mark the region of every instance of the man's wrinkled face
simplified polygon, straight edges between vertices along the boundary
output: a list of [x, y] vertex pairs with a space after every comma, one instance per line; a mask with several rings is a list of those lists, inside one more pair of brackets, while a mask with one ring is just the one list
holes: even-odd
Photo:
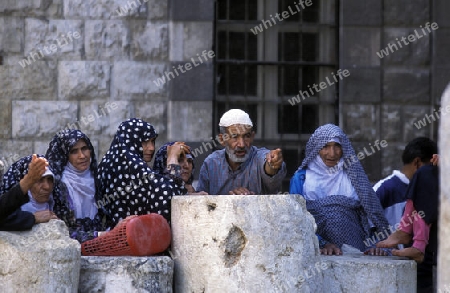
[[53, 179], [51, 175], [43, 177], [31, 187], [30, 191], [34, 199], [39, 203], [45, 203], [49, 201], [51, 193], [52, 193], [54, 184]]
[[218, 135], [221, 140], [221, 145], [225, 146], [227, 155], [230, 160], [236, 163], [240, 163], [244, 162], [248, 159], [249, 153], [250, 148], [252, 145], [255, 133], [252, 128], [246, 125], [239, 124], [235, 124], [230, 126], [226, 128], [226, 133]]
[[329, 142], [319, 151], [319, 155], [325, 164], [325, 165], [329, 167], [333, 167], [337, 165], [343, 154], [341, 145], [335, 142]]

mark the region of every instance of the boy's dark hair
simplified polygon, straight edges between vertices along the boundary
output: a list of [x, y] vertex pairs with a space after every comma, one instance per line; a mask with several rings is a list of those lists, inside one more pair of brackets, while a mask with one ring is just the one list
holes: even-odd
[[418, 156], [423, 163], [429, 163], [431, 158], [432, 158], [433, 154], [437, 154], [437, 143], [432, 140], [426, 137], [418, 137], [409, 142], [406, 146], [403, 152], [402, 157], [403, 164], [408, 164], [412, 162]]

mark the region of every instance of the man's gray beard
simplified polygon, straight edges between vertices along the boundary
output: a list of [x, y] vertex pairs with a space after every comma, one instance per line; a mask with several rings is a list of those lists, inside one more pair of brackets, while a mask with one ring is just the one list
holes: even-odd
[[228, 157], [232, 162], [237, 163], [242, 163], [246, 161], [249, 157], [249, 149], [247, 148], [245, 148], [246, 152], [245, 156], [241, 158], [236, 156], [234, 153], [234, 150], [226, 146], [226, 152], [228, 156]]

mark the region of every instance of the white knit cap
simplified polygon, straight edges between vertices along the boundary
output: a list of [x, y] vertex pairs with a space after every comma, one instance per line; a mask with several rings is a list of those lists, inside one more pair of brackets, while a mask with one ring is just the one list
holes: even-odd
[[222, 115], [219, 124], [220, 127], [228, 127], [232, 125], [239, 124], [253, 126], [253, 124], [248, 114], [245, 112], [239, 109], [231, 109]]
[[46, 167], [45, 171], [42, 175], [41, 177], [50, 176], [52, 176], [54, 179], [54, 175], [52, 171], [47, 167]]

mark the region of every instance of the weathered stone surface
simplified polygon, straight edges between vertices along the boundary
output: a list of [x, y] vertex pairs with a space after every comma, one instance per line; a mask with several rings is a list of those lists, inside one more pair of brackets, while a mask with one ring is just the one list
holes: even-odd
[[[182, 140], [186, 141], [195, 138], [198, 140], [208, 140], [212, 135], [212, 131], [211, 127], [212, 123], [212, 102], [208, 102], [194, 101], [190, 102], [172, 101], [169, 102], [168, 115], [168, 136], [169, 140]], [[195, 116], [195, 120], [191, 118]]]
[[406, 69], [385, 69], [385, 72], [383, 80], [383, 97], [386, 102], [390, 102], [392, 101], [406, 103], [427, 103], [430, 99], [430, 89], [429, 70], [422, 70], [418, 69], [413, 71]]
[[0, 96], [10, 99], [19, 97], [24, 98], [31, 98], [37, 100], [44, 99], [49, 100], [55, 97], [54, 93], [56, 76], [56, 63], [53, 61], [37, 61], [23, 68], [18, 64], [10, 65], [0, 66]]
[[314, 234], [314, 218], [306, 211], [304, 198], [299, 195], [282, 194], [284, 195], [260, 195], [238, 196], [227, 195], [211, 196], [180, 196], [172, 199], [172, 212], [173, 250], [175, 265], [175, 292], [267, 292], [267, 288], [271, 288], [272, 292], [322, 292], [321, 273], [309, 279], [301, 278], [304, 272], [320, 260], [317, 239]]
[[93, 133], [99, 134], [106, 130], [110, 124], [111, 117], [114, 121], [115, 119], [112, 117], [121, 117], [123, 112], [127, 113], [127, 111], [121, 107], [130, 108], [132, 105], [120, 105], [118, 101], [113, 102], [105, 100], [96, 100], [84, 101], [80, 101], [80, 116], [76, 124], [77, 128], [78, 128], [86, 133], [95, 134]]
[[[173, 22], [170, 24], [171, 48], [170, 46], [171, 54], [171, 61], [188, 61], [194, 58], [198, 64], [197, 55], [201, 55], [205, 49], [208, 53], [212, 47], [212, 38], [206, 38], [204, 37], [213, 35], [213, 22]], [[204, 61], [214, 61], [208, 57], [208, 60], [201, 60]]]
[[341, 256], [321, 256], [321, 262], [327, 265], [328, 269], [323, 270], [323, 292], [337, 293], [344, 292], [416, 292], [416, 262], [396, 257], [389, 257], [367, 256], [360, 254], [345, 254]]
[[[440, 138], [438, 142], [442, 160], [440, 160], [440, 180], [441, 184], [440, 191], [439, 234], [439, 244], [437, 277], [438, 281], [438, 288], [442, 290], [437, 292], [450, 292], [450, 240], [450, 184], [449, 180], [450, 176], [450, 157], [448, 145], [450, 142], [450, 135], [448, 132], [450, 125], [450, 115], [445, 115], [440, 121]], [[450, 84], [448, 85], [442, 97], [442, 104], [443, 108], [450, 107]]]
[[343, 28], [342, 47], [342, 56], [343, 54], [342, 62], [344, 67], [349, 68], [356, 65], [373, 66], [380, 66], [380, 59], [376, 54], [380, 49], [380, 30], [377, 28], [369, 28], [365, 27], [361, 28], [349, 27]]
[[168, 5], [169, 1], [151, 0], [149, 0], [147, 4], [148, 10], [148, 19], [151, 20], [167, 20], [168, 18]]
[[385, 147], [381, 153], [381, 174], [377, 181], [391, 174], [393, 170], [400, 170], [403, 165], [401, 158], [406, 143], [398, 143], [392, 142], [386, 147]]
[[12, 121], [11, 112], [11, 101], [5, 100], [0, 100], [0, 126], [1, 124], [0, 131], [0, 138], [10, 138], [11, 136]]
[[407, 106], [407, 110], [404, 110], [403, 133], [403, 141], [407, 142], [417, 137], [421, 136], [430, 137], [431, 124], [437, 125], [439, 119], [435, 115], [436, 122], [433, 118], [432, 112], [429, 107], [425, 106]]
[[346, 133], [349, 137], [351, 141], [361, 141], [372, 142], [378, 137], [379, 133], [377, 122], [379, 115], [379, 107], [374, 105], [350, 104], [352, 105], [345, 105], [342, 110], [343, 120], [343, 128]]
[[158, 137], [157, 141], [164, 143], [167, 141], [167, 102], [149, 101], [137, 102], [136, 101], [135, 116], [144, 120], [148, 122], [153, 125], [158, 133]]
[[63, 0], [48, 0], [44, 1], [40, 0], [4, 0], [0, 2], [0, 13], [9, 15], [18, 16], [39, 16], [52, 17], [57, 18], [61, 16], [62, 12], [62, 4]]
[[388, 141], [393, 141], [398, 140], [399, 136], [399, 130], [402, 126], [402, 114], [403, 116], [402, 106], [398, 105], [390, 105], [386, 104], [381, 106], [381, 137]]
[[450, 68], [434, 68], [432, 72], [433, 80], [432, 78], [433, 87], [432, 85], [433, 95], [433, 100], [435, 104], [440, 105], [441, 103], [441, 98], [447, 85], [450, 80]]
[[450, 61], [448, 57], [448, 53], [450, 49], [450, 29], [448, 28], [439, 28], [441, 29], [436, 30], [434, 35], [435, 39], [434, 54], [434, 63], [440, 66], [441, 67], [446, 66], [447, 68], [450, 67]]
[[141, 21], [134, 21], [130, 26], [130, 30], [133, 32], [132, 35], [131, 47], [130, 52], [132, 60], [158, 60], [162, 61], [167, 60], [169, 48], [168, 37], [168, 26], [164, 23], [160, 23]]
[[192, 0], [188, 2], [181, 0], [175, 0], [171, 1], [170, 10], [170, 15], [172, 20], [183, 21], [214, 21], [214, 2], [207, 0]]
[[[56, 132], [67, 127], [67, 125], [73, 121], [76, 121], [76, 115], [78, 106], [75, 102], [61, 101], [42, 101], [38, 102], [32, 101], [12, 101], [12, 113], [13, 117], [21, 117], [21, 119], [13, 119], [12, 128], [12, 138], [24, 138], [49, 137], [51, 138]], [[46, 119], [42, 119], [42, 117], [46, 117]]]
[[58, 95], [59, 99], [77, 100], [84, 99], [100, 99], [109, 97], [110, 84], [111, 80], [110, 73], [110, 66], [108, 62], [80, 61], [63, 61], [59, 63], [58, 70]]
[[24, 58], [28, 58], [28, 60], [51, 59], [59, 59], [63, 57], [66, 60], [80, 60], [84, 45], [83, 26], [83, 22], [80, 20], [45, 20], [30, 18], [25, 19], [25, 39]]
[[[109, 135], [108, 142], [108, 149], [114, 135], [115, 134], [120, 123], [134, 116], [132, 115], [134, 108], [130, 102], [126, 101], [110, 101], [111, 108], [111, 112], [108, 116], [109, 121], [105, 128], [101, 132]], [[113, 105], [115, 109], [113, 111], [112, 107]]]
[[345, 25], [380, 25], [382, 20], [381, 16], [382, 10], [382, 0], [377, 0], [368, 2], [364, 2], [357, 0], [347, 0], [342, 2], [342, 11], [343, 15], [342, 20]]
[[147, 14], [147, 6], [145, 1], [131, 0], [71, 0], [69, 1], [64, 1], [64, 17], [71, 19], [75, 18], [92, 19], [100, 19], [131, 18], [146, 18]]
[[[366, 174], [371, 182], [376, 182], [380, 179], [379, 175], [381, 172], [381, 155], [385, 148], [379, 147], [379, 149], [374, 146], [375, 139], [364, 142], [354, 143], [352, 144], [354, 148], [357, 155], [360, 154], [362, 159], [359, 160]], [[389, 145], [389, 141], [385, 142]]]
[[340, 81], [342, 84], [342, 93], [341, 97], [342, 101], [349, 102], [354, 102], [356, 101], [365, 103], [380, 102], [381, 98], [381, 85], [380, 68], [352, 68], [348, 69], [351, 74]]
[[167, 96], [166, 83], [163, 82], [160, 86], [156, 85], [157, 79], [164, 78], [165, 82], [167, 81], [164, 75], [165, 71], [168, 70], [164, 65], [147, 62], [124, 62], [116, 62], [113, 68], [113, 76], [112, 95], [113, 99], [119, 100], [130, 99], [132, 98], [145, 100], [149, 98], [163, 98]]
[[89, 21], [86, 21], [85, 27], [86, 41], [86, 58], [89, 60], [129, 60], [131, 37], [131, 33], [123, 20], [102, 21], [98, 20], [93, 20]]
[[388, 0], [384, 0], [384, 20], [385, 24], [392, 25], [411, 25], [415, 24], [418, 26], [430, 20], [429, 19], [431, 2], [428, 0], [399, 0], [394, 2]]
[[81, 266], [79, 286], [79, 292], [89, 292], [120, 293], [124, 292], [137, 293], [145, 292], [154, 293], [172, 293], [173, 261], [170, 257], [96, 257], [81, 256]]
[[[430, 59], [430, 35], [429, 33], [425, 35], [419, 28], [415, 29], [399, 28], [386, 28], [384, 31], [384, 39], [380, 48], [386, 50], [386, 46], [390, 53], [382, 59], [385, 65], [403, 65], [408, 64], [408, 66], [415, 65], [422, 65], [424, 66], [429, 65]], [[408, 38], [411, 34], [415, 37], [415, 41], [411, 42]], [[417, 39], [416, 30], [420, 37]], [[406, 38], [403, 42], [402, 38]]]
[[69, 238], [69, 232], [63, 221], [58, 220], [52, 220], [48, 223], [35, 225], [31, 231], [17, 232], [0, 232], [0, 292], [77, 292], [80, 272], [80, 246], [77, 241]]
[[24, 27], [24, 23], [23, 19], [19, 18], [7, 17], [0, 17], [0, 52], [15, 53], [20, 53], [24, 42], [23, 35]]
[[447, 12], [450, 11], [450, 2], [445, 0], [438, 0], [433, 3], [434, 8], [433, 15], [433, 19], [438, 23], [440, 27], [450, 27], [450, 18], [446, 17], [448, 16]]
[[184, 66], [187, 64], [192, 64], [192, 69], [180, 75], [170, 82], [171, 86], [171, 101], [197, 101], [202, 100], [207, 101], [211, 101], [214, 90], [214, 66], [212, 62], [204, 63], [194, 67], [193, 63], [188, 61], [189, 62], [177, 62], [172, 64], [176, 69], [179, 65]]
[[0, 143], [0, 159], [4, 162], [5, 166], [5, 170], [9, 168], [12, 163], [13, 163], [22, 157], [32, 154], [32, 145], [28, 142], [23, 141], [1, 140]]

